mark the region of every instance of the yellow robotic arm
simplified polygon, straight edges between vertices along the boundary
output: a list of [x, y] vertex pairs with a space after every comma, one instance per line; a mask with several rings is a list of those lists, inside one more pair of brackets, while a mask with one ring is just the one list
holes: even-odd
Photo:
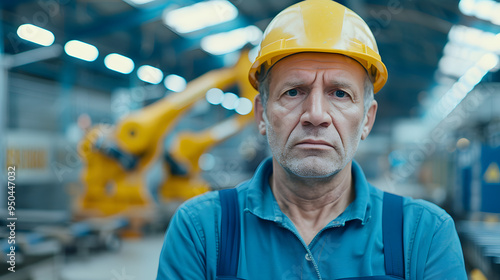
[[[172, 94], [163, 99], [128, 116], [114, 127], [102, 125], [98, 125], [89, 131], [80, 144], [80, 149], [84, 166], [82, 173], [82, 180], [85, 188], [85, 192], [80, 201], [78, 210], [87, 216], [106, 216], [118, 213], [128, 212], [136, 212], [137, 208], [146, 209], [153, 205], [152, 197], [145, 185], [145, 174], [148, 169], [164, 152], [163, 141], [166, 135], [172, 128], [181, 115], [197, 101], [205, 96], [207, 90], [215, 87], [220, 88], [226, 88], [237, 83], [242, 92], [249, 97], [255, 96], [256, 92], [248, 82], [248, 71], [250, 64], [247, 52], [243, 52], [238, 62], [234, 67], [211, 71], [205, 74], [189, 83], [183, 92]], [[254, 93], [248, 93], [249, 87]]]
[[[246, 127], [248, 123], [252, 122], [254, 117], [253, 109], [248, 115], [236, 115], [220, 123], [206, 129], [200, 132], [182, 132], [177, 135], [167, 153], [175, 163], [183, 167], [186, 172], [182, 174], [176, 174], [167, 169], [168, 176], [161, 186], [159, 192], [160, 197], [165, 201], [176, 200], [185, 200], [197, 195], [201, 194], [209, 190], [208, 183], [201, 178], [201, 171], [198, 163], [201, 156], [209, 149], [239, 132]], [[239, 76], [237, 80], [240, 96], [253, 101], [257, 92], [249, 82], [246, 76]], [[248, 59], [240, 62], [236, 65], [237, 72], [245, 73], [250, 65]]]
[[176, 163], [186, 167], [186, 174], [175, 174], [171, 172], [160, 188], [160, 195], [163, 200], [168, 201], [172, 199], [179, 200], [185, 200], [205, 192], [209, 190], [209, 186], [200, 176], [201, 171], [198, 163], [200, 158], [204, 153], [215, 145], [223, 141], [239, 132], [247, 126], [247, 124], [253, 121], [253, 114], [241, 115], [232, 117], [214, 126], [199, 132], [181, 132], [175, 139], [172, 146], [169, 150], [169, 154]]

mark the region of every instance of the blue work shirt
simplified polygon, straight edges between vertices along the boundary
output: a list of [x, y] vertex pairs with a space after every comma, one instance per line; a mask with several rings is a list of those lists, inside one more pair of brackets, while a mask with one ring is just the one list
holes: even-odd
[[[252, 179], [237, 186], [241, 225], [241, 245], [238, 272], [238, 277], [244, 279], [272, 280], [285, 279], [289, 280], [302, 279], [334, 279], [378, 275], [385, 275], [382, 232], [382, 206], [383, 192], [368, 183], [359, 165], [353, 162], [352, 173], [355, 191], [355, 199], [341, 214], [318, 233], [307, 246], [293, 223], [281, 210], [273, 194], [269, 184], [269, 178], [272, 173], [272, 158], [268, 158], [258, 168]], [[168, 228], [160, 257], [157, 280], [172, 279], [215, 279], [216, 275], [221, 217], [218, 192], [210, 192], [187, 201], [179, 207]], [[452, 218], [443, 210], [430, 202], [404, 197], [404, 255], [406, 279], [467, 279], [460, 242]]]

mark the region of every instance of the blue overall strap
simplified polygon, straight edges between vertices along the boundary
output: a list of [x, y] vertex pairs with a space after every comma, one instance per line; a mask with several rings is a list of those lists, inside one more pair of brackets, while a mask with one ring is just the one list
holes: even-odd
[[383, 200], [382, 229], [384, 248], [385, 267], [386, 275], [374, 276], [354, 277], [338, 279], [336, 280], [389, 280], [404, 279], [404, 259], [403, 236], [403, 201], [401, 196], [399, 196], [384, 192]]
[[217, 269], [217, 279], [236, 279], [239, 260], [240, 242], [240, 220], [238, 200], [236, 189], [226, 189], [219, 191], [219, 194], [221, 206], [221, 239], [219, 243], [219, 255]]
[[383, 199], [383, 214], [382, 218], [385, 264], [386, 274], [396, 276], [404, 279], [404, 256], [403, 233], [403, 200], [401, 196], [399, 196], [385, 192]]

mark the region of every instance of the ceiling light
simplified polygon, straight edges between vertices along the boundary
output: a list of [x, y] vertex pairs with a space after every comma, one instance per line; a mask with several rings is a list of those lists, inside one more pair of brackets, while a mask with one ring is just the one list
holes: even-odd
[[465, 74], [459, 79], [472, 86], [473, 86], [477, 85], [482, 79], [487, 72], [483, 70], [478, 67], [471, 67], [470, 69], [465, 72]]
[[486, 71], [490, 71], [492, 69], [496, 67], [499, 62], [499, 59], [497, 55], [492, 53], [487, 53], [478, 61], [477, 65], [482, 69]]
[[486, 32], [475, 28], [463, 26], [453, 26], [449, 33], [449, 41], [445, 46], [443, 51], [444, 55], [440, 60], [438, 64], [440, 72], [451, 76], [460, 77], [471, 67], [479, 61], [478, 67], [489, 71], [498, 65], [498, 54], [500, 54], [500, 34], [495, 34], [490, 32]]
[[490, 20], [492, 17], [492, 10], [493, 12], [496, 4], [497, 3], [490, 1], [481, 1], [483, 2], [478, 2], [476, 3], [475, 14], [476, 17], [483, 20]]
[[474, 62], [480, 59], [486, 52], [487, 51], [476, 48], [472, 48], [463, 44], [459, 44], [452, 42], [448, 42], [445, 46], [443, 53], [444, 53], [444, 56], [454, 57], [455, 58], [459, 58], [463, 60], [474, 61]]
[[492, 44], [494, 49], [498, 52], [500, 52], [500, 33], [498, 33], [494, 38]]
[[445, 55], [439, 60], [438, 65], [439, 71], [444, 74], [450, 76], [459, 77], [463, 75], [473, 64], [474, 66], [474, 61], [465, 60], [458, 57], [453, 57]]
[[153, 84], [158, 84], [162, 81], [163, 77], [163, 72], [159, 69], [155, 67], [148, 65], [144, 65], [140, 67], [139, 67], [137, 71], [137, 75], [139, 79], [145, 82]]
[[186, 80], [182, 77], [178, 75], [172, 74], [170, 75], [169, 75], [165, 78], [164, 83], [165, 87], [170, 90], [176, 92], [182, 92], [186, 88], [187, 84]]
[[157, 0], [123, 0], [133, 6], [141, 6], [155, 1]]
[[221, 89], [215, 88], [211, 88], [213, 89], [208, 90], [206, 94], [206, 99], [209, 103], [213, 105], [217, 105], [221, 104], [224, 99], [224, 93]]
[[104, 60], [104, 63], [107, 68], [114, 71], [124, 74], [128, 74], [132, 72], [135, 66], [133, 60], [125, 56], [116, 53], [112, 53], [112, 54], [107, 55]]
[[43, 46], [49, 46], [53, 44], [55, 40], [54, 34], [47, 30], [31, 24], [24, 24], [18, 27], [17, 32], [18, 36], [23, 39]]
[[76, 40], [72, 40], [68, 42], [67, 42], [64, 47], [65, 52], [70, 56], [83, 60], [88, 61], [90, 62], [95, 60], [98, 56], [99, 53], [97, 48], [93, 45]]
[[194, 4], [190, 6], [183, 7], [178, 9], [165, 12], [163, 18], [164, 23], [178, 33], [187, 33], [202, 29], [211, 26], [232, 20], [236, 18], [238, 14], [237, 8], [231, 3], [225, 0], [214, 0], [212, 1], [207, 1]]
[[465, 15], [469, 16], [473, 16], [474, 12], [474, 8], [475, 2], [474, 0], [463, 0], [459, 2], [459, 10]]
[[458, 25], [451, 27], [448, 35], [450, 42], [467, 45], [467, 46], [480, 48], [489, 51], [493, 51], [500, 52], [498, 34], [493, 33], [484, 31], [476, 28]]
[[495, 67], [493, 63], [497, 64], [499, 61], [498, 56], [490, 53], [485, 55], [474, 65], [468, 70], [465, 73], [441, 98], [430, 110], [427, 118], [432, 121], [440, 121], [447, 117], [473, 89], [491, 69]]
[[500, 25], [500, 20], [498, 16], [500, 9], [500, 3], [490, 0], [461, 0], [459, 3], [459, 10], [465, 15], [470, 16], [474, 16], [482, 20], [490, 21], [492, 24]]
[[238, 106], [236, 108], [236, 112], [241, 115], [245, 115], [249, 114], [252, 110], [253, 105], [251, 100], [250, 100], [246, 98], [239, 98]]
[[[500, 17], [496, 16], [494, 16], [491, 20], [492, 23], [496, 25], [500, 25]], [[495, 10], [493, 12], [494, 15], [496, 15], [500, 14], [500, 5], [497, 5], [495, 8]]]
[[245, 44], [250, 43], [257, 45], [260, 41], [262, 37], [262, 31], [258, 27], [254, 26], [248, 26], [248, 27], [236, 29], [231, 31], [216, 34], [204, 37], [201, 41], [201, 48], [207, 52], [214, 55], [220, 55], [230, 53], [237, 50], [241, 49]]
[[229, 110], [233, 110], [238, 107], [239, 98], [236, 94], [229, 92], [227, 93], [225, 93], [224, 96], [222, 103], [222, 107]]

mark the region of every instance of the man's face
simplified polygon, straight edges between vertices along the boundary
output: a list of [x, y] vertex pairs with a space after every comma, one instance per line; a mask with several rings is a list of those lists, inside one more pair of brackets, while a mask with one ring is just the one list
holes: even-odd
[[284, 169], [300, 177], [315, 177], [322, 178], [334, 175], [345, 167], [353, 158], [360, 140], [365, 138], [371, 129], [375, 116], [377, 106], [375, 101], [370, 105], [365, 118], [363, 101], [364, 93], [365, 69], [355, 61], [342, 55], [319, 53], [300, 53], [287, 57], [280, 61], [272, 68], [267, 107], [264, 113], [260, 100], [256, 99], [256, 113], [260, 134], [267, 135], [273, 156]]

